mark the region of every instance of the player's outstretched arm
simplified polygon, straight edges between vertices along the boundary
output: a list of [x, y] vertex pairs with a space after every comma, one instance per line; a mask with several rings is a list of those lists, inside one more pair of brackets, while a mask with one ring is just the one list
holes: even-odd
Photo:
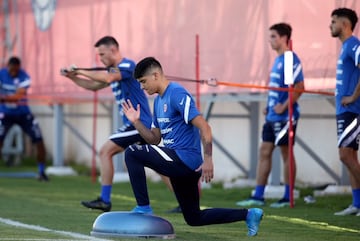
[[96, 91], [97, 90], [107, 87], [109, 84], [103, 82], [99, 82], [91, 80], [92, 79], [83, 78], [79, 77], [76, 71], [72, 71], [64, 68], [65, 69], [61, 69], [60, 74], [68, 78], [74, 82], [77, 85], [88, 90]]
[[122, 77], [120, 71], [113, 71], [109, 72], [99, 71], [79, 70], [77, 70], [75, 71], [77, 75], [81, 75], [86, 77], [96, 82], [102, 83], [109, 84], [114, 81], [118, 81], [121, 80]]

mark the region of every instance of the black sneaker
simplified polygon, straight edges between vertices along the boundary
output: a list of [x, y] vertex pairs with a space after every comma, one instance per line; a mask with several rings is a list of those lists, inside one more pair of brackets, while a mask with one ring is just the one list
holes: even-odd
[[40, 172], [37, 178], [39, 182], [40, 181], [48, 182], [49, 180], [48, 176], [43, 172], [41, 174]]
[[182, 213], [182, 210], [180, 206], [178, 206], [172, 209], [167, 211], [167, 213]]
[[89, 208], [93, 209], [97, 209], [101, 210], [105, 212], [107, 212], [111, 210], [111, 202], [107, 203], [102, 200], [101, 197], [98, 197], [97, 199], [90, 201], [81, 201], [81, 204], [86, 207]]

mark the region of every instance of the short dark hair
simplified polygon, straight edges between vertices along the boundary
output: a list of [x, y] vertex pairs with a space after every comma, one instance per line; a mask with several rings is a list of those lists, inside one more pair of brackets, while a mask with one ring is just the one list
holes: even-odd
[[19, 66], [21, 65], [21, 61], [19, 57], [13, 56], [8, 60], [8, 65], [15, 65]]
[[278, 23], [273, 25], [268, 29], [271, 30], [275, 30], [281, 37], [283, 36], [287, 36], [287, 42], [291, 39], [292, 29], [292, 28], [289, 24], [285, 23]]
[[134, 78], [138, 79], [146, 75], [149, 71], [150, 70], [154, 68], [158, 68], [162, 73], [162, 67], [159, 61], [157, 60], [153, 57], [147, 57], [143, 59], [136, 65], [134, 73]]
[[331, 16], [333, 16], [335, 15], [339, 17], [344, 17], [348, 19], [351, 23], [351, 30], [353, 31], [355, 27], [358, 20], [358, 18], [356, 12], [354, 10], [347, 8], [339, 8], [332, 11]]
[[119, 47], [119, 45], [117, 41], [114, 37], [110, 36], [104, 36], [95, 43], [94, 47], [99, 47], [101, 45], [107, 45], [105, 46], [115, 45], [118, 49]]

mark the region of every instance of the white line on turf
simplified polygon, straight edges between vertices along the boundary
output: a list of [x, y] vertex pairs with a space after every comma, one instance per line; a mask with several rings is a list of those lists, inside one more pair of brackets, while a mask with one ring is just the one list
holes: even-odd
[[[54, 230], [40, 226], [27, 224], [12, 220], [3, 218], [0, 217], [0, 222], [9, 225], [22, 228], [33, 230], [35, 231], [48, 232], [54, 233], [66, 236], [73, 238], [84, 240], [104, 241], [108, 241], [109, 240], [103, 239], [102, 239], [78, 233], [65, 231], [58, 230]], [[49, 239], [23, 239], [26, 240], [48, 240], [57, 241], [59, 240]], [[5, 240], [1, 238], [0, 238], [0, 240]], [[5, 239], [8, 240], [10, 239]]]
[[313, 228], [318, 229], [334, 231], [360, 233], [360, 230], [353, 229], [349, 228], [332, 225], [329, 224], [325, 222], [321, 222], [313, 221], [308, 220], [299, 218], [294, 218], [281, 216], [271, 215], [267, 215], [266, 218], [269, 218], [282, 221], [285, 222], [289, 222], [295, 224], [299, 224]]

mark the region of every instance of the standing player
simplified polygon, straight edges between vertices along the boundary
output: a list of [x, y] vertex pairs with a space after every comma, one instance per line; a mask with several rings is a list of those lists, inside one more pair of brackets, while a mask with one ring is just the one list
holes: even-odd
[[360, 166], [357, 153], [359, 147], [360, 119], [360, 80], [360, 69], [359, 71], [360, 64], [359, 59], [360, 55], [360, 40], [352, 34], [358, 20], [356, 12], [350, 9], [344, 8], [340, 8], [334, 10], [331, 14], [331, 21], [330, 28], [332, 37], [338, 38], [342, 43], [342, 48], [337, 62], [336, 79], [336, 112], [339, 154], [340, 159], [347, 169], [349, 173], [353, 197], [353, 202], [349, 207], [341, 211], [335, 213], [335, 215], [346, 215], [355, 214], [360, 217]]
[[131, 99], [132, 103], [141, 104], [141, 114], [140, 118], [146, 127], [150, 127], [151, 123], [151, 114], [148, 102], [144, 92], [140, 87], [140, 84], [133, 77], [135, 63], [131, 60], [122, 56], [119, 49], [119, 45], [116, 39], [111, 36], [105, 36], [96, 42], [95, 47], [102, 63], [109, 68], [114, 68], [115, 71], [108, 72], [100, 71], [96, 71], [73, 70], [69, 68], [65, 75], [78, 85], [86, 89], [95, 91], [110, 86], [114, 95], [116, 103], [123, 118], [123, 126], [117, 132], [110, 136], [108, 141], [101, 147], [100, 154], [101, 184], [102, 184], [100, 197], [91, 201], [81, 201], [83, 206], [93, 209], [99, 209], [105, 211], [110, 211], [112, 206], [111, 201], [111, 195], [114, 170], [112, 158], [115, 155], [124, 151], [127, 146], [134, 143], [143, 144], [145, 143], [144, 139], [140, 136], [138, 132], [122, 112], [121, 103], [126, 99]]
[[[192, 226], [228, 223], [242, 220], [247, 222], [249, 236], [256, 236], [263, 213], [262, 209], [236, 209], [212, 208], [200, 210], [198, 184], [200, 177], [203, 181], [210, 182], [213, 177], [212, 144], [211, 128], [196, 108], [195, 104], [190, 94], [180, 84], [169, 82], [166, 78], [159, 62], [154, 57], [148, 57], [139, 62], [136, 67], [134, 75], [148, 94], [158, 94], [154, 101], [154, 112], [152, 128], [148, 128], [141, 120], [141, 105], [134, 103], [130, 100], [123, 103], [124, 113], [141, 135], [149, 144], [145, 145], [130, 145], [125, 152], [125, 160], [127, 165], [131, 183], [137, 204], [132, 212], [152, 214], [148, 193], [144, 167], [150, 168], [161, 174], [169, 177], [176, 197], [181, 208], [185, 221]], [[164, 147], [157, 146], [163, 138]], [[203, 149], [204, 160], [201, 153], [201, 141]]]
[[[289, 129], [288, 114], [288, 92], [274, 90], [270, 90], [268, 94], [267, 108], [264, 111], [266, 118], [262, 134], [262, 142], [259, 155], [260, 157], [257, 167], [257, 184], [255, 190], [255, 194], [247, 200], [236, 202], [240, 206], [252, 206], [256, 205], [260, 206], [265, 205], [264, 194], [266, 184], [271, 170], [272, 162], [272, 154], [276, 146], [279, 146], [284, 164], [283, 175], [284, 173], [285, 190], [283, 198], [269, 206], [276, 208], [285, 207], [290, 205], [290, 190], [289, 165], [290, 159], [288, 149], [288, 133]], [[277, 87], [286, 88], [284, 81], [284, 52], [290, 50], [289, 45], [292, 29], [290, 25], [286, 23], [279, 23], [270, 26], [270, 42], [272, 49], [276, 51], [278, 55], [276, 58], [270, 74], [270, 87]], [[304, 89], [303, 75], [300, 60], [294, 52], [293, 74], [294, 78], [294, 88], [300, 89]], [[294, 140], [295, 138], [295, 132], [298, 120], [300, 115], [299, 106], [297, 102], [301, 94], [300, 92], [294, 92], [293, 105], [293, 120]], [[294, 159], [294, 171], [297, 167]], [[295, 181], [295, 171], [293, 177]]]
[[37, 149], [38, 175], [38, 181], [47, 181], [49, 180], [45, 172], [46, 153], [42, 135], [38, 122], [34, 117], [31, 112], [27, 102], [27, 90], [30, 86], [31, 82], [30, 76], [21, 67], [21, 60], [17, 57], [11, 57], [8, 61], [7, 68], [0, 69], [0, 146], [0, 150], [2, 149], [4, 137], [12, 125], [17, 124], [21, 127], [24, 132], [30, 136]]

